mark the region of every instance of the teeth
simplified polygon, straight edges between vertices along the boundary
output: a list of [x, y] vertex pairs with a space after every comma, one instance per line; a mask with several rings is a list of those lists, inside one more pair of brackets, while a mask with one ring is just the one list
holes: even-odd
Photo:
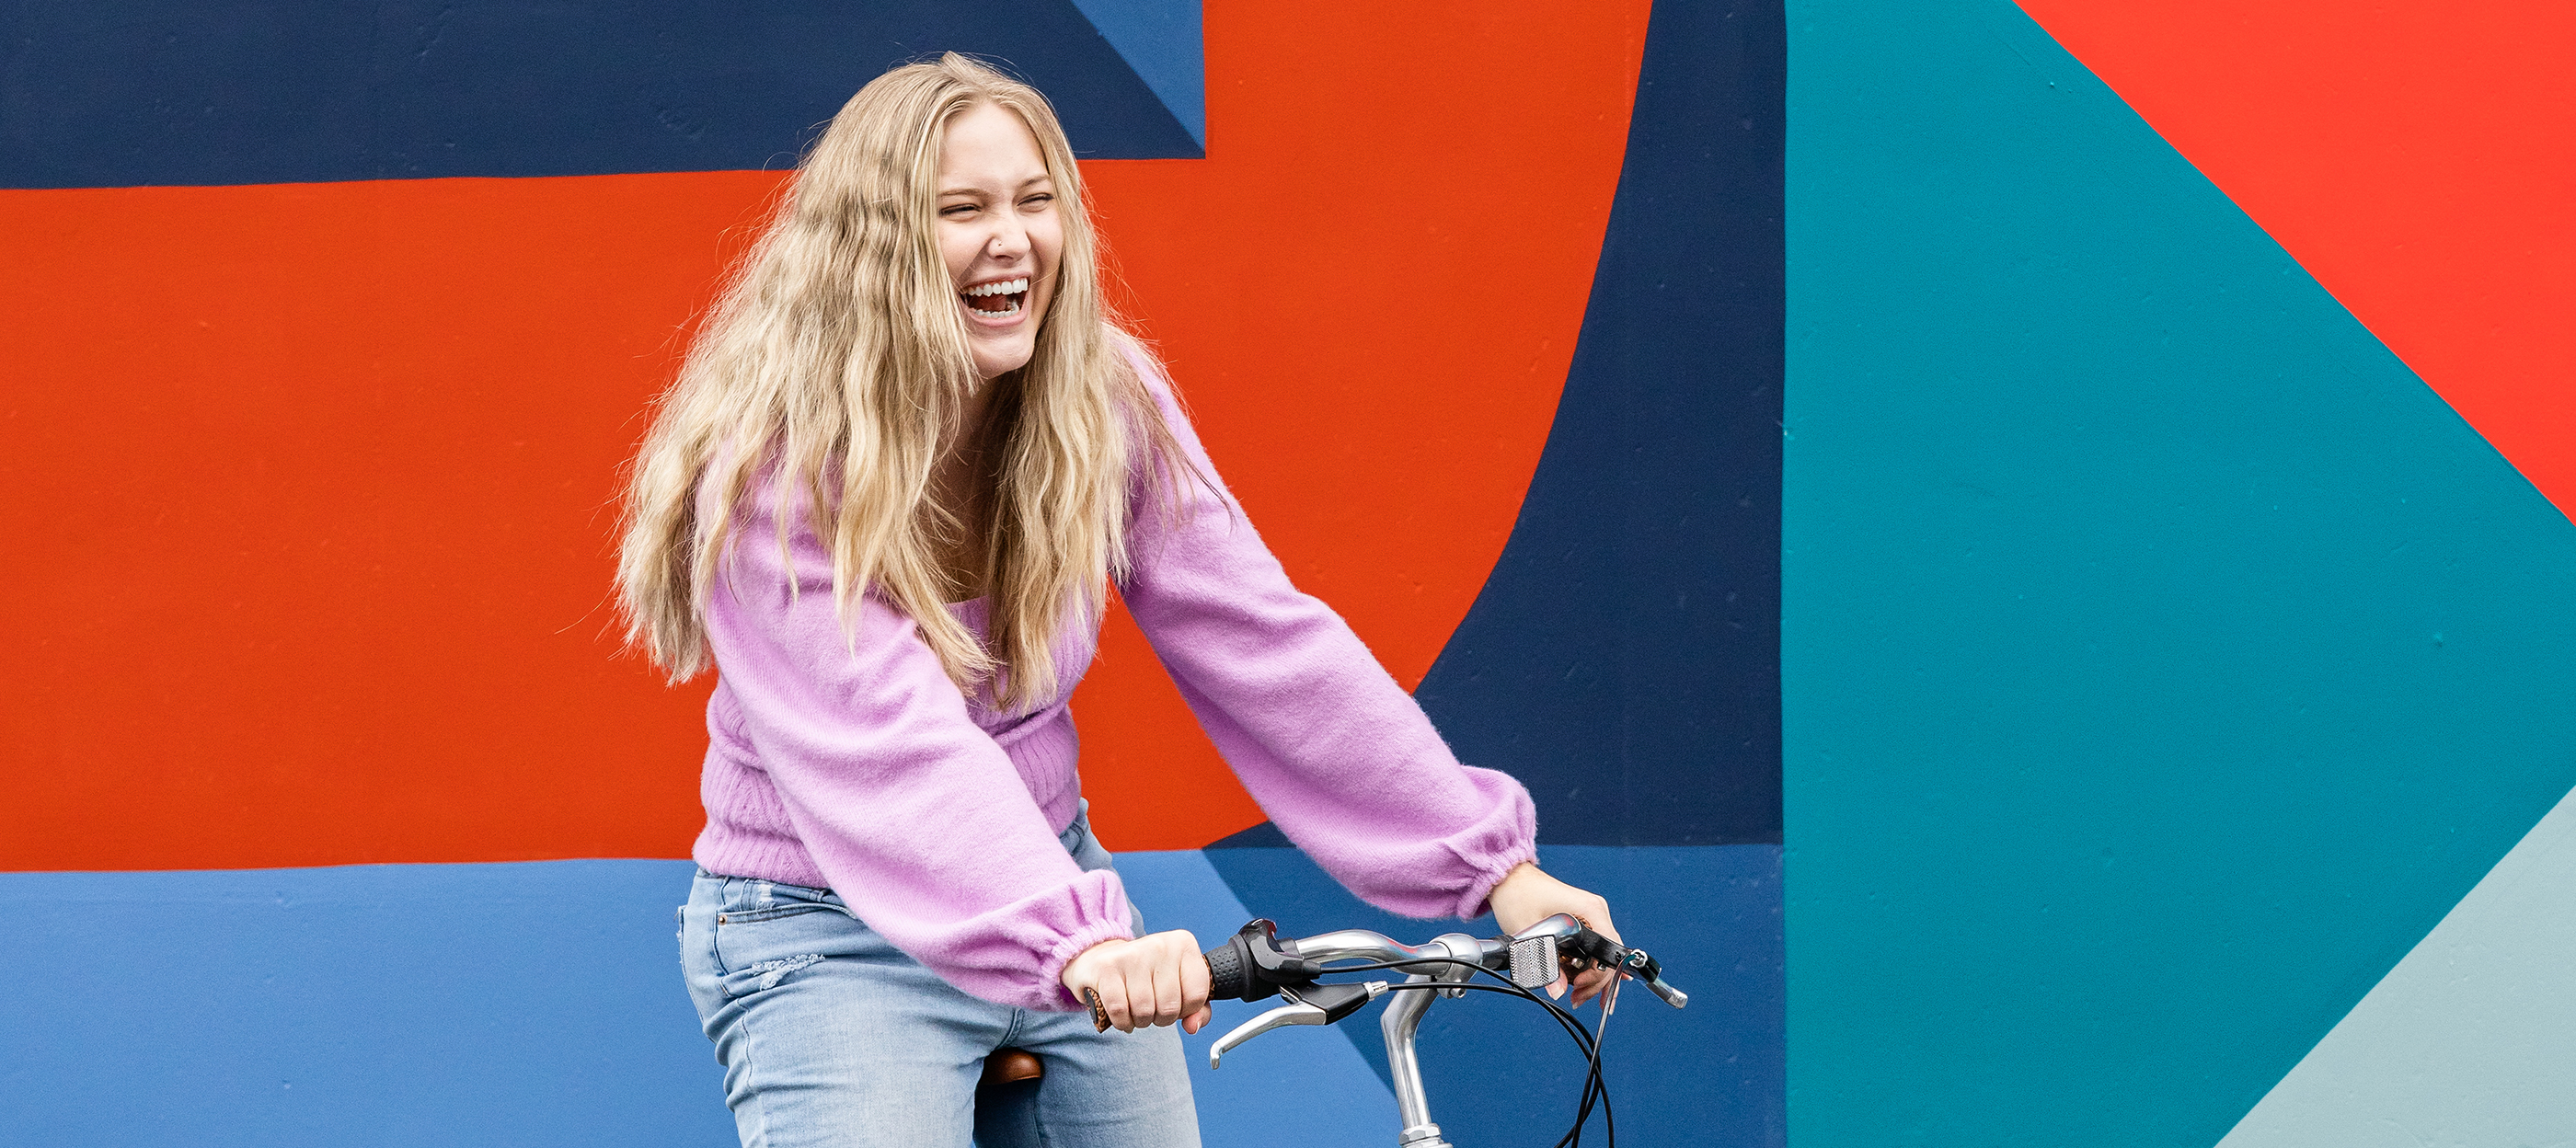
[[1028, 278], [1022, 278], [983, 284], [968, 288], [962, 294], [971, 297], [981, 297], [999, 294], [1014, 294], [1023, 293], [1028, 290]]

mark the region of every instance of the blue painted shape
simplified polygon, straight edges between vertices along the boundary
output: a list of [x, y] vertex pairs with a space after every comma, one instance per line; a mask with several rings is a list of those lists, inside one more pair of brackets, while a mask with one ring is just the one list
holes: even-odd
[[0, 948], [17, 955], [19, 990], [0, 995], [0, 1118], [11, 1142], [136, 1148], [261, 1148], [286, 1144], [706, 1146], [735, 1141], [718, 1069], [681, 983], [672, 921], [694, 868], [677, 861], [571, 861], [506, 865], [414, 865], [254, 871], [0, 874]]
[[[0, 9], [0, 187], [266, 183], [464, 176], [550, 176], [787, 167], [852, 93], [894, 63], [954, 49], [1000, 60], [1050, 95], [1077, 150], [1097, 158], [1192, 158], [1204, 154], [1195, 136], [1069, 0], [1027, 0], [1001, 18], [983, 9], [915, 0], [869, 3], [710, 5], [670, 0], [496, 0], [345, 5], [293, 0], [103, 0], [75, 5], [17, 4]], [[1198, 45], [1166, 36], [1151, 57], [1167, 88], [1200, 67], [1169, 55]]]
[[1125, 60], [1204, 150], [1206, 134], [1202, 24], [1200, 0], [1072, 0], [1097, 31], [1114, 45]]
[[2014, 6], [1995, 0], [1873, 0], [1792, 9], [1789, 295], [1790, 351], [1784, 641], [1793, 1141], [1803, 1146], [2215, 1144], [2576, 781], [2576, 529], [2214, 187]]
[[[734, 1142], [718, 1069], [681, 984], [671, 922], [695, 868], [685, 861], [563, 861], [240, 871], [0, 874], [0, 944], [43, 970], [43, 990], [0, 995], [0, 1123], [13, 1142], [187, 1148], [296, 1144], [445, 1145], [708, 1145]], [[1311, 1031], [1268, 1038], [1209, 1072], [1206, 1046], [1258, 1007], [1228, 1001], [1211, 1029], [1187, 1039], [1202, 1125], [1211, 1143], [1245, 1142], [1286, 1132], [1305, 1145], [1374, 1144], [1393, 1137], [1393, 1096], [1348, 1043]], [[1188, 928], [1211, 939], [1230, 933], [1250, 917], [1199, 852], [1120, 854], [1120, 873], [1154, 928]]]
[[1776, 1], [1656, 5], [1650, 23], [1623, 170], [1573, 363], [1549, 439], [1511, 537], [1485, 587], [1416, 694], [1464, 760], [1507, 770], [1528, 784], [1538, 804], [1541, 841], [1572, 844], [1714, 844], [1780, 841], [1778, 631], [1784, 34]]
[[[1213, 1022], [1198, 1034], [1183, 1036], [1203, 1139], [1210, 1144], [1376, 1145], [1391, 1142], [1399, 1125], [1392, 1091], [1347, 1042], [1313, 1029], [1295, 1029], [1264, 1036], [1229, 1055], [1222, 1070], [1208, 1068], [1208, 1048], [1226, 1031], [1280, 1002], [1215, 1002]], [[1204, 947], [1212, 947], [1252, 918], [1201, 852], [1191, 851], [1121, 852], [1115, 861], [1123, 883], [1146, 917], [1148, 930], [1189, 929]]]
[[[1548, 847], [1543, 858], [1550, 871], [1611, 901], [1624, 937], [1653, 952], [1692, 1001], [1676, 1013], [1632, 985], [1609, 1025], [1604, 1065], [1623, 1143], [1779, 1147], [1785, 1134], [1784, 997], [1779, 846], [1745, 845], [1709, 847]], [[1532, 1144], [1555, 1139], [1571, 1122], [1585, 1066], [1573, 1043], [1535, 1006], [1499, 994], [1439, 1001], [1425, 1018], [1418, 1041], [1433, 1118], [1457, 1144]], [[1240, 901], [1293, 935], [1360, 926], [1414, 943], [1451, 930], [1493, 936], [1491, 917], [1468, 923], [1411, 921], [1364, 906], [1297, 850], [1245, 846], [1206, 853]], [[1383, 1002], [1339, 1025], [1382, 1077], [1387, 1070], [1376, 1019]]]

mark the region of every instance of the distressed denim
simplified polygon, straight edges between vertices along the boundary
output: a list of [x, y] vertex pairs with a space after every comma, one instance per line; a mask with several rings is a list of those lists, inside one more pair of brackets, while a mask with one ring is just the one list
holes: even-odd
[[[882, 939], [829, 890], [701, 872], [681, 913], [682, 962], [687, 985], [725, 1075], [726, 1094], [744, 1148], [901, 1145], [1000, 1148], [1183, 1148], [1200, 1142], [1177, 1029], [1097, 1033], [1086, 1014], [1027, 1011], [988, 1002], [959, 991]], [[999, 1087], [979, 1109], [975, 1090], [986, 1055], [1000, 1047], [1022, 1047], [1042, 1057], [1046, 1073], [1040, 1082]], [[1086, 817], [1078, 815], [1061, 840], [1085, 870], [1111, 867], [1111, 857], [1090, 834]]]

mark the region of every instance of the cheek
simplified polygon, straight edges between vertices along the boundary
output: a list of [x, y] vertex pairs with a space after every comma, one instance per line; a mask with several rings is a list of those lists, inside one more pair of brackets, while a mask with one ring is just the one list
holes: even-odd
[[1051, 217], [1043, 228], [1031, 228], [1031, 241], [1041, 265], [1047, 272], [1052, 283], [1053, 274], [1060, 264], [1062, 249], [1062, 235], [1059, 227]]
[[1062, 271], [1057, 249], [1050, 247], [1044, 251], [1042, 258], [1044, 273], [1043, 293], [1032, 301], [1043, 307], [1051, 307], [1053, 300], [1060, 292]]
[[967, 233], [963, 228], [943, 227], [938, 234], [941, 256], [953, 288], [961, 283], [981, 248], [979, 237]]

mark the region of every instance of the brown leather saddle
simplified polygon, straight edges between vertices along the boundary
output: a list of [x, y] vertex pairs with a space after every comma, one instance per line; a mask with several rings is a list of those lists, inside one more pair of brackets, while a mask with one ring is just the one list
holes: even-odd
[[1044, 1062], [1036, 1055], [1026, 1050], [1017, 1048], [1003, 1048], [996, 1050], [987, 1057], [978, 1087], [979, 1094], [1003, 1086], [1038, 1080], [1044, 1075]]

